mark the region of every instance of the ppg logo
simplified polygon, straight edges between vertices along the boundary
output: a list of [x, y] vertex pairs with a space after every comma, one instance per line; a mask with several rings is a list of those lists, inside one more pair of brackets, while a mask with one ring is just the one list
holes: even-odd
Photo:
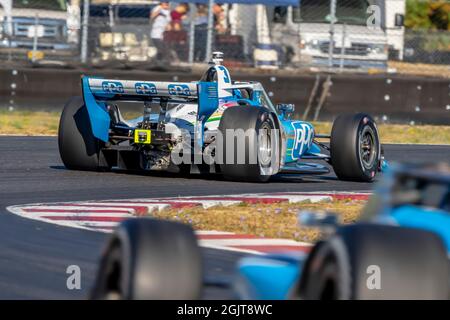
[[292, 122], [292, 126], [294, 127], [295, 133], [295, 137], [292, 155], [294, 159], [299, 158], [311, 145], [314, 132], [312, 127], [308, 124], [303, 122]]
[[168, 85], [168, 91], [170, 95], [186, 96], [190, 96], [191, 95], [190, 90], [188, 85], [180, 84], [172, 84]]
[[152, 83], [145, 83], [139, 82], [135, 84], [135, 89], [137, 94], [148, 95], [155, 95], [157, 94], [157, 90], [155, 85]]
[[111, 81], [103, 81], [102, 84], [102, 88], [104, 92], [113, 93], [120, 93], [118, 94], [124, 93], [124, 89], [122, 84], [121, 82]]

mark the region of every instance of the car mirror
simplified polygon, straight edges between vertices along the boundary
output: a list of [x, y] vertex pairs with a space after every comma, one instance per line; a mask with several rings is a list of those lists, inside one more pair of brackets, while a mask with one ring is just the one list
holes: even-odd
[[293, 104], [278, 104], [277, 103], [276, 108], [279, 114], [284, 114], [286, 115], [291, 114], [293, 113], [295, 109], [295, 105]]

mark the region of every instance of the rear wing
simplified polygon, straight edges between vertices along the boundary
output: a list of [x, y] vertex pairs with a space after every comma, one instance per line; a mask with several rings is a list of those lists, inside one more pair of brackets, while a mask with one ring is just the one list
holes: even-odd
[[110, 117], [107, 108], [108, 102], [115, 101], [165, 101], [171, 103], [193, 102], [198, 103], [197, 122], [202, 132], [206, 121], [214, 112], [218, 107], [218, 92], [217, 83], [213, 82], [190, 82], [186, 83], [176, 82], [164, 82], [121, 80], [104, 79], [87, 77], [82, 77], [82, 86], [83, 98], [89, 114], [93, 135], [97, 138], [105, 142], [109, 140]]
[[122, 99], [143, 100], [164, 98], [168, 98], [172, 100], [188, 100], [197, 98], [197, 87], [198, 83], [185, 83], [163, 82], [134, 81], [126, 80], [113, 80], [105, 79], [87, 78], [87, 84], [91, 92], [99, 99]]

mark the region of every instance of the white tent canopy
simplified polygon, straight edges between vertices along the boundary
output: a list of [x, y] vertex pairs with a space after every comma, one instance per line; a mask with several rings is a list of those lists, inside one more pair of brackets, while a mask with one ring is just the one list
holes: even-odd
[[0, 4], [3, 8], [7, 23], [6, 29], [6, 33], [11, 34], [12, 30], [12, 0], [0, 0]]

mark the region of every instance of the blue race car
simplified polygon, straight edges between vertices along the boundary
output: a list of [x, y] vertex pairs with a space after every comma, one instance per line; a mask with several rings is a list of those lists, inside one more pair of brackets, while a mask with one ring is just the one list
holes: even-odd
[[402, 166], [390, 168], [366, 206], [361, 220], [352, 225], [338, 225], [335, 215], [302, 213], [298, 216], [301, 225], [322, 227], [325, 235], [306, 255], [276, 254], [244, 257], [238, 262], [235, 279], [227, 284], [221, 281], [203, 279], [201, 253], [192, 230], [189, 226], [179, 223], [146, 218], [131, 219], [124, 222], [118, 227], [110, 239], [103, 254], [92, 298], [99, 299], [111, 298], [134, 299], [196, 299], [201, 297], [204, 285], [214, 285], [227, 286], [233, 290], [236, 298], [245, 299], [450, 299], [450, 165]]
[[[291, 104], [279, 104], [274, 106], [260, 83], [232, 81], [229, 71], [222, 64], [222, 54], [215, 52], [207, 70], [199, 82], [167, 82], [115, 80], [87, 77], [82, 77], [82, 97], [73, 97], [66, 105], [61, 116], [58, 137], [60, 155], [64, 164], [68, 169], [85, 170], [102, 170], [116, 168], [127, 170], [156, 170], [195, 173], [221, 173], [229, 180], [266, 181], [276, 173], [311, 174], [324, 174], [329, 172], [329, 167], [316, 162], [308, 163], [304, 160], [322, 160], [331, 164], [334, 171], [339, 179], [370, 182], [385, 165], [383, 158], [377, 127], [372, 117], [366, 114], [341, 115], [334, 122], [331, 135], [316, 134], [311, 123], [290, 119], [295, 107]], [[123, 118], [120, 111], [120, 104], [132, 102], [143, 104], [143, 116], [129, 121]], [[331, 139], [329, 144], [322, 143], [317, 139]]]

